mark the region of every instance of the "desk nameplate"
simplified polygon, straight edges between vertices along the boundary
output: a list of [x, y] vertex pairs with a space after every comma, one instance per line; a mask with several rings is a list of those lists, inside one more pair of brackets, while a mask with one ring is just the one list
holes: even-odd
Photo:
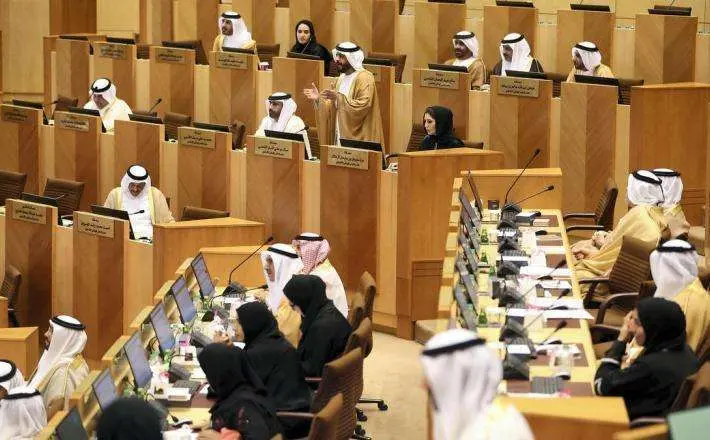
[[215, 149], [215, 132], [210, 130], [206, 130], [190, 127], [183, 126], [178, 128], [178, 142], [183, 146], [187, 146], [211, 149]]
[[460, 74], [456, 72], [429, 70], [422, 70], [420, 78], [420, 86], [430, 88], [457, 90], [459, 89], [459, 80]]
[[535, 79], [510, 77], [500, 77], [498, 80], [498, 86], [497, 91], [499, 95], [514, 96], [532, 98], [537, 98], [539, 94], [540, 81]]
[[240, 70], [247, 70], [249, 63], [249, 55], [240, 53], [228, 52], [215, 52], [215, 66], [220, 68]]
[[254, 154], [260, 156], [272, 157], [282, 159], [292, 159], [292, 147], [293, 145], [291, 141], [286, 141], [278, 139], [265, 137], [254, 137]]
[[116, 60], [127, 60], [128, 58], [129, 45], [124, 44], [101, 42], [95, 42], [94, 45], [98, 57], [103, 58], [108, 58]]
[[368, 151], [342, 147], [330, 146], [328, 148], [327, 163], [330, 166], [335, 166], [356, 169], [365, 170], [369, 170], [369, 156]]
[[84, 212], [76, 212], [76, 228], [78, 232], [91, 235], [98, 236], [104, 238], [114, 238], [115, 234], [115, 222], [113, 218]]
[[55, 112], [55, 125], [57, 128], [84, 132], [88, 132], [90, 128], [90, 120], [91, 116], [77, 114], [65, 112]]
[[16, 200], [12, 200], [12, 219], [32, 223], [46, 225], [48, 216], [47, 212], [48, 206], [31, 202]]
[[187, 49], [180, 49], [161, 47], [157, 47], [154, 49], [155, 59], [157, 63], [176, 64], [186, 64], [186, 55], [188, 51]]
[[32, 115], [33, 110], [30, 109], [12, 105], [3, 104], [0, 108], [1, 117], [2, 121], [11, 123], [24, 124], [28, 125], [33, 123], [33, 113]]

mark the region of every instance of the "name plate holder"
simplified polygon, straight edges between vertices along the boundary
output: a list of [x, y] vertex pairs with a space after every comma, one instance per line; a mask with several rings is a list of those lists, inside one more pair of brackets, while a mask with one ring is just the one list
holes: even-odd
[[116, 60], [127, 60], [129, 56], [129, 48], [132, 46], [125, 44], [118, 43], [98, 42], [94, 42], [95, 51], [96, 55], [101, 58], [108, 58]]
[[268, 137], [262, 137], [254, 136], [254, 155], [270, 157], [280, 159], [293, 159], [293, 141], [289, 141]]
[[497, 94], [502, 95], [530, 98], [539, 98], [540, 80], [528, 78], [507, 77], [501, 76], [498, 80]]
[[29, 125], [33, 123], [33, 112], [41, 111], [39, 109], [35, 110], [23, 107], [6, 104], [0, 105], [0, 117], [3, 122], [22, 124]]
[[36, 224], [46, 225], [48, 216], [47, 212], [48, 206], [41, 204], [26, 201], [14, 200], [12, 204], [11, 215], [13, 219]]
[[93, 116], [84, 115], [59, 111], [61, 112], [55, 112], [55, 127], [62, 129], [84, 132], [88, 132], [90, 128], [90, 120]]
[[241, 70], [247, 70], [249, 67], [249, 57], [253, 57], [254, 55], [240, 53], [219, 51], [215, 53], [215, 66], [219, 68]]
[[155, 60], [157, 63], [174, 64], [186, 64], [186, 54], [191, 51], [188, 49], [184, 49], [161, 47], [154, 47]]
[[215, 149], [215, 132], [211, 130], [200, 129], [192, 127], [183, 126], [178, 128], [178, 141], [181, 146], [186, 146], [203, 148], [208, 149]]
[[365, 170], [369, 170], [369, 155], [368, 151], [364, 150], [343, 147], [333, 146], [328, 147], [327, 164], [331, 166], [341, 167], [354, 169]]
[[83, 212], [75, 212], [76, 223], [75, 225], [77, 232], [97, 236], [103, 238], [108, 238], [113, 239], [115, 235], [115, 221], [113, 218], [100, 215]]
[[423, 69], [421, 72], [420, 81], [420, 87], [443, 89], [458, 90], [459, 86], [460, 77], [462, 73], [436, 70]]

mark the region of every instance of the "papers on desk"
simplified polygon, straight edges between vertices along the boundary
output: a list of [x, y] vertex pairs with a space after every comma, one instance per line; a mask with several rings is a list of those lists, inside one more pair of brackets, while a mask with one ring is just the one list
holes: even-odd
[[571, 289], [572, 287], [568, 280], [544, 280], [539, 282], [543, 289], [547, 290], [558, 289]]
[[525, 276], [538, 277], [545, 276], [549, 274], [553, 277], [571, 277], [571, 270], [568, 268], [561, 268], [557, 269], [552, 272], [552, 268], [548, 267], [530, 266], [525, 266], [520, 269], [520, 274]]
[[553, 306], [563, 306], [569, 309], [584, 309], [583, 300], [575, 298], [561, 298], [557, 299], [553, 297], [534, 297], [530, 299], [529, 304], [542, 309]]
[[541, 250], [547, 255], [547, 254], [552, 255], [563, 255], [567, 252], [566, 251], [564, 246], [546, 246], [542, 245], [544, 246], [538, 246], [537, 248]]
[[508, 353], [514, 355], [530, 355], [531, 353], [529, 348], [528, 345], [518, 344], [510, 344], [506, 346], [507, 350]]
[[[543, 312], [546, 319], [581, 319], [594, 320], [593, 316], [583, 309], [573, 309], [569, 310], [548, 310]], [[528, 315], [537, 315], [543, 311], [536, 309], [530, 309], [510, 308], [507, 312], [507, 316], [516, 317], [524, 317]]]

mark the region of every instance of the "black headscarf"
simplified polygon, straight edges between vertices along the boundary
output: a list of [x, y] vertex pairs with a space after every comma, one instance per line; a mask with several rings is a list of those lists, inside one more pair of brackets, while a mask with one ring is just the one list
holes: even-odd
[[300, 308], [303, 314], [301, 326], [302, 333], [305, 333], [309, 329], [319, 310], [330, 301], [326, 295], [326, 285], [320, 277], [313, 275], [295, 275], [284, 287], [283, 293], [292, 303]]
[[268, 397], [267, 391], [259, 378], [250, 365], [245, 354], [241, 349], [220, 344], [210, 344], [197, 356], [200, 366], [204, 372], [212, 390], [216, 394], [217, 400], [210, 410], [213, 427], [218, 432], [222, 427], [239, 431], [244, 439], [253, 439], [270, 438], [281, 432], [281, 428], [276, 417], [274, 405]]
[[644, 330], [645, 337], [645, 341], [643, 345], [645, 355], [665, 350], [678, 351], [683, 349], [686, 343], [686, 321], [684, 313], [677, 303], [661, 298], [647, 298], [640, 301], [637, 305], [637, 309], [639, 320]]
[[245, 304], [238, 308], [237, 313], [239, 321], [244, 333], [245, 350], [247, 350], [258, 341], [269, 339], [281, 339], [283, 336], [278, 327], [277, 321], [264, 303], [257, 301], [253, 301]]
[[464, 145], [462, 141], [455, 136], [453, 132], [453, 114], [451, 110], [445, 107], [439, 106], [430, 106], [425, 110], [425, 114], [429, 114], [436, 122], [436, 133], [433, 135], [426, 135], [422, 142], [421, 150], [428, 150], [444, 148], [451, 148], [460, 147]]
[[97, 428], [97, 440], [163, 440], [161, 429], [162, 423], [159, 414], [150, 404], [136, 397], [120, 398], [111, 403], [109, 407], [104, 410], [99, 420]]
[[[294, 32], [296, 38], [294, 46], [291, 48], [290, 52], [305, 54], [320, 57], [325, 63], [327, 67], [332, 59], [332, 55], [327, 49], [317, 42], [317, 39], [313, 23], [309, 20], [304, 19], [297, 22]], [[302, 24], [307, 25], [310, 30], [310, 39], [305, 45], [298, 42], [297, 35], [298, 27]]]

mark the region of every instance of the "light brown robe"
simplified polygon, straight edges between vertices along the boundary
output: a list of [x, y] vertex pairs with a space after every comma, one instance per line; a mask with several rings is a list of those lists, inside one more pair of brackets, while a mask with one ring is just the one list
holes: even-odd
[[[471, 73], [471, 89], [478, 89], [485, 83], [486, 79], [486, 68], [484, 63], [481, 58], [475, 58], [471, 65], [468, 68], [468, 72]], [[454, 65], [456, 58], [451, 58], [453, 59], [446, 60], [444, 64], [449, 65]]]
[[[223, 43], [224, 39], [224, 34], [218, 34], [213, 43], [212, 51], [217, 52], [222, 50]], [[240, 49], [256, 49], [256, 43], [254, 40], [250, 40], [250, 41], [244, 44]]]
[[[600, 64], [595, 68], [593, 76], [596, 77], [611, 78], [615, 78], [614, 74], [609, 67], [603, 64]], [[575, 74], [581, 74], [584, 72], [573, 68], [570, 72], [567, 78], [566, 82], [575, 82]]]
[[[358, 72], [352, 83], [348, 96], [338, 92], [336, 101], [327, 100], [321, 97], [316, 105], [317, 109], [318, 126], [321, 145], [335, 145], [336, 116], [337, 118], [340, 138], [382, 143], [383, 149], [385, 149], [379, 103], [373, 74], [365, 69]], [[340, 75], [332, 89], [337, 92], [344, 75]]]

